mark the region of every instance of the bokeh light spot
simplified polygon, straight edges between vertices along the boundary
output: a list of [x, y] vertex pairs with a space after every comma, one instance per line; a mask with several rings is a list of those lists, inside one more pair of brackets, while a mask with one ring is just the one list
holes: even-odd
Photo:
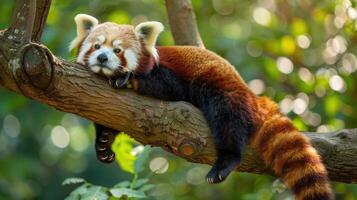
[[298, 98], [294, 100], [293, 105], [293, 112], [299, 115], [303, 114], [306, 111], [308, 103], [307, 105], [307, 103], [304, 99], [300, 98]]
[[54, 145], [60, 148], [64, 148], [68, 146], [70, 142], [70, 137], [66, 129], [62, 126], [57, 126], [53, 128], [51, 132], [51, 140]]
[[203, 168], [199, 167], [194, 167], [188, 171], [186, 175], [186, 179], [187, 183], [194, 185], [199, 185], [205, 182], [205, 178], [206, 172]]
[[277, 66], [279, 71], [285, 74], [290, 74], [293, 70], [294, 67], [292, 62], [289, 58], [285, 57], [279, 57], [277, 60]]
[[357, 69], [357, 61], [356, 57], [352, 54], [350, 53], [348, 53], [344, 55], [342, 59], [342, 71], [346, 74], [348, 75], [356, 71]]
[[290, 112], [292, 110], [293, 106], [293, 101], [292, 96], [288, 95], [283, 99], [283, 100], [279, 102], [279, 106], [282, 113], [286, 114]]
[[312, 83], [312, 82], [314, 79], [314, 77], [312, 73], [306, 68], [302, 67], [303, 68], [299, 68], [298, 73], [299, 78], [303, 81], [308, 83]]
[[168, 159], [166, 159], [162, 157], [157, 157], [153, 159], [150, 162], [149, 166], [151, 171], [157, 174], [162, 174], [166, 172], [168, 170], [169, 164], [167, 160]]
[[311, 43], [311, 39], [308, 36], [304, 35], [299, 35], [296, 39], [297, 45], [301, 48], [305, 49], [309, 47]]
[[136, 146], [136, 147], [132, 149], [130, 153], [132, 154], [130, 155], [137, 156], [144, 151], [145, 147], [143, 145], [140, 145]]
[[21, 126], [20, 122], [19, 121], [14, 115], [9, 114], [7, 115], [6, 115], [3, 121], [3, 128], [5, 133], [9, 136], [14, 138], [18, 136], [20, 134]]
[[255, 8], [253, 12], [253, 18], [256, 22], [257, 23], [264, 26], [270, 25], [269, 24], [271, 20], [271, 14], [267, 9], [262, 7], [257, 7], [259, 8]]
[[331, 88], [332, 89], [339, 92], [344, 92], [346, 88], [344, 80], [339, 76], [337, 75], [333, 75], [329, 80], [329, 84]]
[[357, 10], [355, 8], [349, 7], [347, 11], [347, 13], [349, 17], [349, 18], [353, 19], [357, 19]]
[[76, 127], [72, 127], [69, 129], [70, 137], [70, 146], [75, 150], [79, 152], [83, 152], [84, 151], [88, 148], [89, 144], [89, 140], [88, 135], [87, 135], [85, 130], [80, 126], [74, 126]]
[[321, 125], [317, 128], [316, 132], [321, 133], [323, 133], [331, 131], [331, 130], [330, 126], [326, 125]]
[[265, 84], [262, 80], [258, 79], [253, 79], [255, 80], [251, 80], [248, 84], [249, 88], [256, 94], [258, 95], [262, 94], [265, 90]]

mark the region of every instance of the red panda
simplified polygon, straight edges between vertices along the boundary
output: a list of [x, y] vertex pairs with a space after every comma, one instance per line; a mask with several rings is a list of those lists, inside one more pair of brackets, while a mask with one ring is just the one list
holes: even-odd
[[[199, 48], [187, 46], [166, 46], [156, 47], [155, 44], [159, 33], [163, 31], [163, 25], [159, 22], [144, 22], [135, 27], [128, 25], [121, 25], [110, 22], [99, 24], [97, 19], [88, 15], [80, 14], [75, 17], [77, 28], [77, 36], [71, 45], [69, 49], [78, 49], [77, 62], [87, 66], [95, 73], [101, 74], [107, 77], [114, 88], [121, 88], [130, 83], [133, 89], [140, 94], [152, 96], [163, 100], [174, 101], [187, 101], [199, 108], [203, 113], [210, 127], [214, 139], [216, 151], [216, 159], [206, 178], [209, 183], [221, 183], [241, 161], [242, 149], [247, 144], [256, 149], [260, 154], [262, 158], [295, 194], [297, 200], [330, 200], [334, 198], [329, 182], [327, 171], [315, 149], [311, 145], [307, 137], [299, 132], [288, 118], [281, 114], [277, 105], [267, 97], [256, 96], [248, 87], [233, 66], [227, 61], [211, 51]], [[110, 151], [111, 137], [116, 131], [96, 124], [97, 139], [96, 144], [98, 158], [106, 163], [114, 161], [114, 154]]]

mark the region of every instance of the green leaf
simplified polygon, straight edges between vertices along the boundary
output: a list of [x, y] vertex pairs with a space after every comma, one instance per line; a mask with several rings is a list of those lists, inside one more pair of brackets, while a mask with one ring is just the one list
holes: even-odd
[[86, 193], [82, 194], [80, 199], [83, 200], [107, 200], [109, 197], [107, 193], [107, 189], [103, 187], [99, 186], [92, 186], [88, 188]]
[[131, 183], [128, 181], [123, 181], [113, 186], [113, 188], [125, 188], [129, 186], [130, 186]]
[[115, 189], [110, 189], [110, 193], [115, 197], [120, 198], [124, 197], [131, 198], [145, 198], [147, 197], [144, 192], [134, 190], [126, 188], [113, 188]]
[[68, 185], [83, 183], [87, 182], [84, 180], [86, 179], [75, 177], [71, 177], [73, 178], [68, 178], [65, 180], [64, 180], [62, 184], [63, 186]]
[[148, 184], [144, 185], [138, 190], [145, 193], [146, 192], [154, 188], [156, 186], [152, 184]]
[[82, 185], [74, 190], [75, 191], [72, 191], [68, 197], [67, 196], [65, 200], [79, 200], [81, 199], [81, 195], [86, 193], [88, 189], [89, 184], [84, 184]]
[[149, 158], [149, 154], [151, 150], [152, 149], [148, 146], [145, 146], [143, 152], [139, 154], [139, 155], [136, 161], [135, 162], [135, 171], [136, 173], [140, 173], [140, 172], [144, 171], [145, 167], [145, 163], [147, 163]]
[[150, 179], [139, 179], [135, 181], [132, 187], [135, 189], [140, 187], [147, 183], [149, 180]]
[[112, 145], [112, 149], [116, 156], [116, 160], [119, 165], [122, 169], [123, 170], [129, 173], [135, 174], [134, 163], [136, 159], [137, 158], [133, 155], [131, 153], [135, 143], [135, 141], [127, 135], [123, 133], [120, 133], [115, 139]]

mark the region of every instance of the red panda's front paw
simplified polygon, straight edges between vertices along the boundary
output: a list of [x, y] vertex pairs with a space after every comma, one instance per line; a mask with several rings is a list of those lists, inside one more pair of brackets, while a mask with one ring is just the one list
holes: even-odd
[[103, 131], [100, 136], [97, 136], [95, 145], [96, 155], [99, 161], [106, 163], [110, 163], [114, 161], [115, 159], [115, 155], [113, 151], [111, 150], [111, 146], [114, 140], [115, 135], [111, 132]]
[[121, 77], [117, 78], [111, 78], [109, 79], [109, 83], [112, 87], [116, 89], [127, 88], [127, 85], [128, 81], [125, 77], [123, 78], [124, 77]]

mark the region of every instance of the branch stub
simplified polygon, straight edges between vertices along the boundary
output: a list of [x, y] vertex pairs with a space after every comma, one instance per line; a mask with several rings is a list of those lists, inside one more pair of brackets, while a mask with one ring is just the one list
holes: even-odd
[[45, 90], [50, 86], [52, 78], [52, 65], [50, 62], [51, 60], [48, 55], [45, 49], [42, 48], [36, 45], [29, 45], [24, 48], [23, 52], [22, 63], [25, 73], [28, 77], [33, 85], [35, 87], [41, 90]]
[[195, 145], [190, 142], [183, 142], [179, 147], [179, 151], [181, 155], [188, 156], [193, 155], [195, 152]]

